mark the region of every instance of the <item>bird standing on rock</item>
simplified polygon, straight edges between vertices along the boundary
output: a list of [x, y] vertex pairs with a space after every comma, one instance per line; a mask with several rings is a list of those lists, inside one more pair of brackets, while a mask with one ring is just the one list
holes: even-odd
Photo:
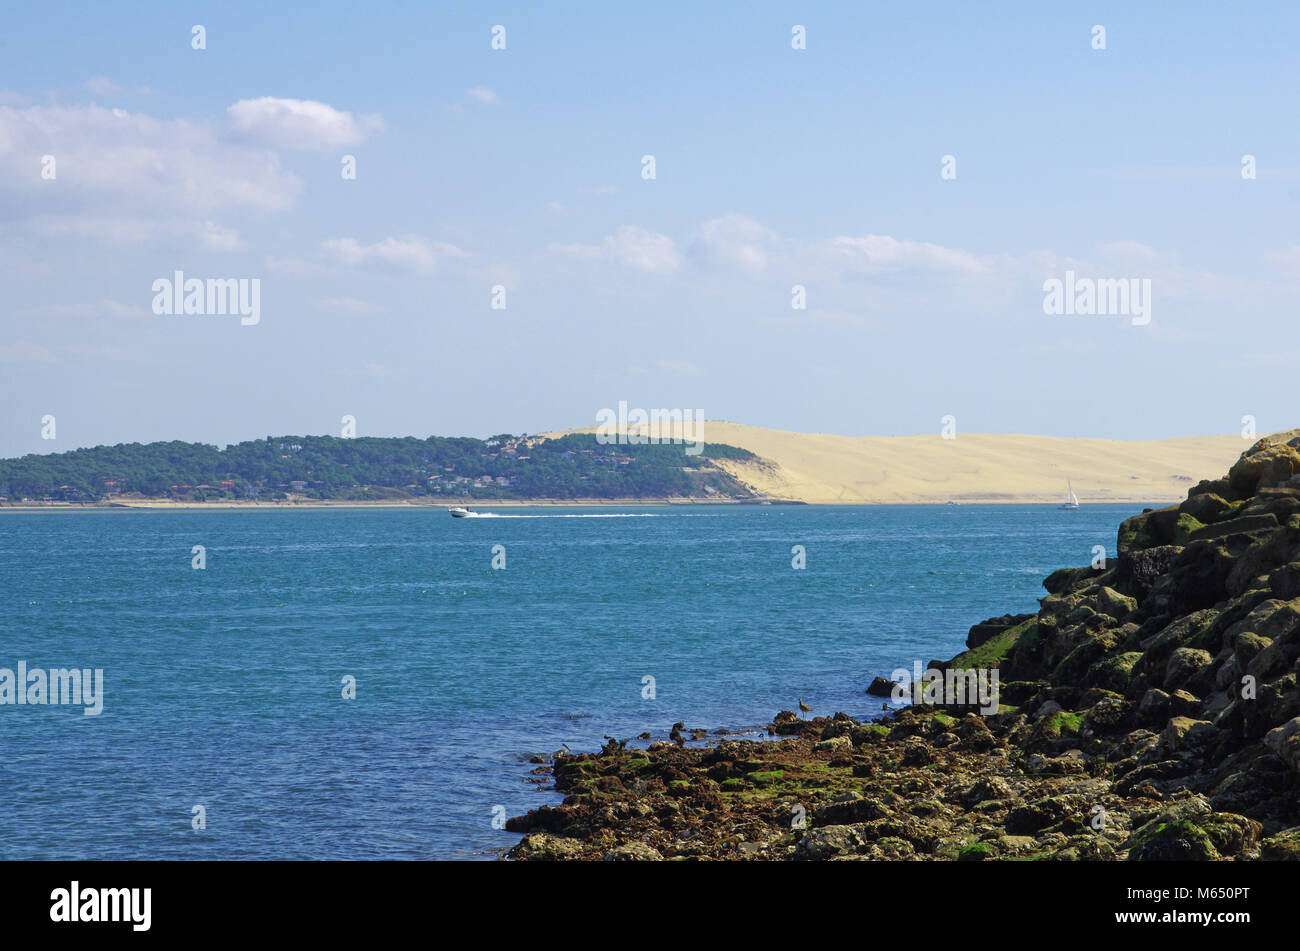
[[798, 706], [801, 712], [807, 713], [812, 712], [812, 708], [803, 702], [801, 696], [798, 700]]

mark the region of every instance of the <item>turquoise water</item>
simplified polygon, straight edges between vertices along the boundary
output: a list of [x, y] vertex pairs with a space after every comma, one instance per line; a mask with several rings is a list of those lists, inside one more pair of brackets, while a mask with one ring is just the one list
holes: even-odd
[[[7, 513], [0, 520], [0, 668], [103, 668], [106, 699], [97, 718], [71, 706], [0, 706], [0, 858], [489, 858], [518, 839], [491, 826], [495, 805], [512, 815], [559, 798], [528, 783], [531, 753], [598, 747], [604, 734], [665, 733], [672, 723], [736, 729], [760, 725], [801, 697], [818, 713], [873, 714], [880, 703], [862, 692], [873, 676], [958, 652], [970, 625], [991, 615], [1035, 609], [1042, 577], [1057, 566], [1087, 564], [1097, 543], [1113, 556], [1116, 526], [1140, 505], [1089, 505], [1072, 513], [1043, 506], [717, 507], [516, 509], [501, 516], [453, 520], [439, 509]], [[807, 569], [791, 569], [793, 545], [806, 547]], [[206, 569], [191, 569], [193, 545], [206, 547]], [[193, 806], [206, 808], [206, 830], [191, 829]], [[505, 546], [506, 569], [492, 569], [493, 545]], [[356, 699], [344, 700], [341, 678], [356, 677]], [[655, 677], [656, 699], [642, 699], [645, 675]]]

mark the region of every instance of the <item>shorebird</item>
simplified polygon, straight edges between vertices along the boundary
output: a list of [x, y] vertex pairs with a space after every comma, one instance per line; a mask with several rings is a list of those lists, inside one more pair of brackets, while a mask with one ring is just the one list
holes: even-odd
[[812, 712], [812, 708], [803, 702], [801, 696], [798, 700], [798, 706], [801, 712], [807, 713]]

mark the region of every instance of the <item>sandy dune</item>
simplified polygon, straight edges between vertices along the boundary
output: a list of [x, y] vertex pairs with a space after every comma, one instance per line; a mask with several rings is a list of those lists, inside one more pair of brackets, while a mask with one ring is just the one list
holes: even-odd
[[1063, 501], [1068, 478], [1082, 503], [1108, 501], [1171, 501], [1182, 499], [1195, 481], [1220, 477], [1252, 442], [1235, 435], [1176, 438], [1150, 441], [1129, 441], [1002, 434], [959, 434], [951, 440], [934, 435], [887, 437], [850, 437], [777, 431], [728, 422], [705, 421], [703, 435], [706, 442], [728, 444], [750, 450], [771, 464], [766, 466], [722, 461], [721, 465], [747, 485], [771, 497], [818, 503], [933, 503], [938, 502]]

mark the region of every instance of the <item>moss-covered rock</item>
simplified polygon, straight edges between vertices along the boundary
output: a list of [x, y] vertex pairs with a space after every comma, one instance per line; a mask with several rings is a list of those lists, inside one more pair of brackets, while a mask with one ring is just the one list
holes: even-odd
[[1031, 637], [1038, 620], [1032, 616], [1026, 620], [994, 636], [979, 646], [959, 654], [948, 663], [950, 667], [975, 670], [999, 668], [1023, 638]]
[[1260, 859], [1270, 861], [1300, 861], [1300, 825], [1283, 831], [1262, 840], [1260, 844]]
[[1207, 832], [1190, 819], [1152, 822], [1138, 830], [1126, 843], [1129, 861], [1210, 861], [1220, 858]]
[[1113, 654], [1098, 661], [1089, 669], [1084, 678], [1085, 684], [1098, 687], [1121, 694], [1126, 694], [1132, 680], [1133, 668], [1142, 657], [1141, 651], [1128, 651], [1117, 654]]

